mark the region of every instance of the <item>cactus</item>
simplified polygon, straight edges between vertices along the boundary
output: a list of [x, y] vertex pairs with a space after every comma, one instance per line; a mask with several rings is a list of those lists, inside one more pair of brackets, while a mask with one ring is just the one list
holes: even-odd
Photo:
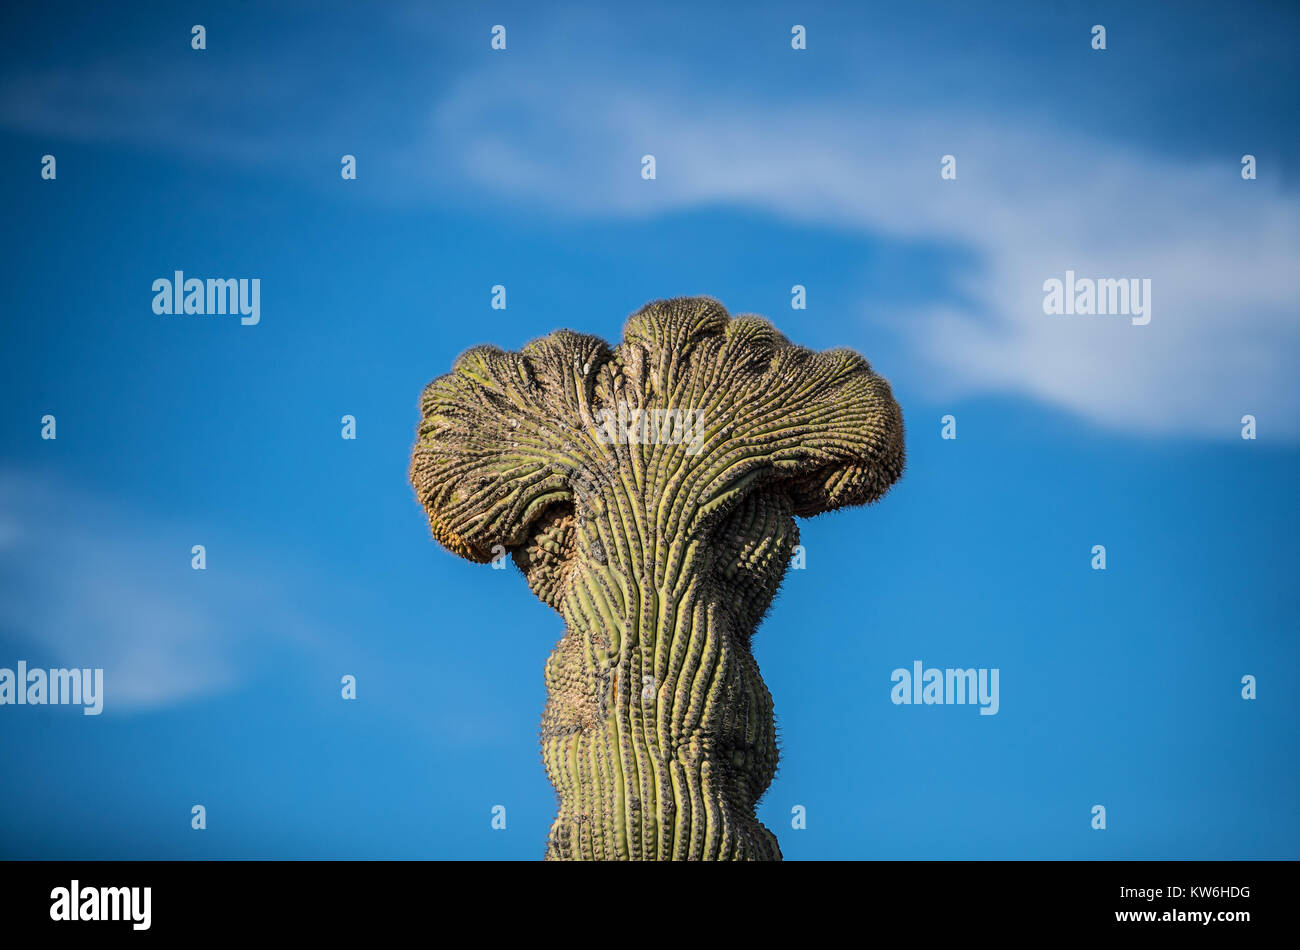
[[627, 320], [623, 343], [612, 349], [600, 338], [560, 329], [514, 352], [476, 346], [425, 388], [409, 476], [437, 540], [455, 555], [483, 563], [508, 550], [535, 594], [562, 615], [567, 626], [546, 666], [547, 703], [541, 724], [542, 755], [560, 807], [548, 838], [547, 859], [780, 859], [776, 836], [756, 819], [755, 808], [778, 767], [772, 702], [749, 645], [776, 592], [799, 536], [794, 518], [877, 500], [901, 474], [904, 458], [902, 417], [888, 384], [859, 355], [845, 348], [819, 353], [792, 345], [764, 318], [732, 316], [711, 298], [678, 298], [649, 304]]

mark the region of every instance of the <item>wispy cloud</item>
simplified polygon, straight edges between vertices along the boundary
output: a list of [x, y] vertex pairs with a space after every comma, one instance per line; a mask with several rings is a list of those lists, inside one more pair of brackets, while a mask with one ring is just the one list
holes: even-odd
[[234, 687], [272, 653], [271, 643], [298, 649], [315, 643], [322, 632], [317, 622], [301, 613], [280, 585], [251, 563], [202, 572], [191, 570], [187, 534], [151, 515], [125, 511], [80, 489], [12, 470], [0, 470], [0, 635], [28, 652], [0, 664], [10, 666], [19, 659], [65, 667], [100, 667], [105, 670], [106, 712], [167, 706]]
[[[1070, 126], [1067, 117], [985, 109], [901, 108], [831, 91], [811, 102], [761, 97], [718, 83], [705, 65], [590, 61], [572, 68], [551, 59], [528, 68], [527, 52], [511, 51], [510, 68], [480, 69], [423, 96], [378, 96], [375, 102], [311, 99], [271, 63], [246, 63], [230, 82], [177, 77], [161, 87], [134, 67], [11, 79], [0, 85], [0, 122], [10, 127], [228, 156], [274, 169], [286, 154], [321, 151], [347, 128], [346, 141], [364, 140], [370, 165], [383, 164], [385, 185], [369, 193], [410, 202], [459, 203], [472, 195], [555, 216], [628, 220], [705, 207], [749, 208], [804, 225], [852, 231], [884, 241], [921, 241], [955, 250], [945, 288], [912, 288], [914, 304], [878, 323], [901, 339], [914, 381], [938, 400], [983, 393], [1019, 394], [1121, 432], [1231, 438], [1243, 413], [1258, 416], [1261, 435], [1300, 438], [1300, 393], [1290, 368], [1300, 357], [1300, 203], [1266, 171], [1258, 181], [1242, 181], [1235, 154], [1212, 163], [1157, 153]], [[1153, 320], [1139, 328], [1120, 318], [1048, 317], [1042, 310], [1043, 282], [1069, 271], [1092, 278], [1150, 278]], [[640, 156], [656, 155], [658, 180], [640, 179]], [[957, 181], [939, 179], [940, 156], [957, 158]], [[259, 89], [290, 96], [269, 109]], [[880, 305], [864, 298], [863, 319]], [[234, 121], [250, 114], [285, 120]]]
[[[459, 144], [460, 174], [485, 193], [508, 194], [564, 213], [605, 217], [638, 216], [713, 205], [760, 209], [793, 221], [855, 230], [887, 240], [925, 240], [955, 247], [975, 262], [952, 275], [959, 298], [938, 299], [890, 319], [940, 395], [992, 391], [1024, 394], [1105, 425], [1131, 431], [1233, 437], [1241, 414], [1254, 413], [1273, 434], [1300, 437], [1300, 394], [1291, 369], [1300, 357], [1299, 279], [1300, 204], [1266, 180], [1243, 182], [1234, 156], [1214, 165], [1175, 161], [1059, 127], [1011, 125], [995, 116], [863, 114], [850, 101], [795, 106], [736, 101], [694, 89], [658, 90], [577, 81], [532, 91], [480, 77], [462, 84], [437, 110], [438, 142]], [[1043, 282], [1069, 270], [1081, 277], [1151, 278], [1154, 319], [1142, 328], [1121, 319], [1045, 316]], [[658, 180], [639, 179], [641, 154], [656, 155]], [[940, 157], [957, 158], [957, 180], [940, 180]]]

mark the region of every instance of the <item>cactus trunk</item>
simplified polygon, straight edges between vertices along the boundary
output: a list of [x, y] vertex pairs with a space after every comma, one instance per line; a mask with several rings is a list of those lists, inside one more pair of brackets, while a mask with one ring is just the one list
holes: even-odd
[[[692, 543], [675, 534], [667, 505], [624, 521], [619, 513], [636, 511], [636, 499], [624, 495], [600, 517], [585, 520], [576, 562], [561, 606], [568, 627], [546, 666], [548, 701], [542, 724], [543, 757], [561, 806], [550, 832], [548, 858], [625, 859], [780, 859], [776, 837], [754, 817], [756, 804], [775, 774], [777, 758], [772, 702], [749, 646], [753, 630], [771, 599], [798, 536], [788, 499], [754, 495], [718, 526], [715, 544]], [[616, 563], [637, 565], [629, 579], [589, 554], [606, 550], [616, 552]]]

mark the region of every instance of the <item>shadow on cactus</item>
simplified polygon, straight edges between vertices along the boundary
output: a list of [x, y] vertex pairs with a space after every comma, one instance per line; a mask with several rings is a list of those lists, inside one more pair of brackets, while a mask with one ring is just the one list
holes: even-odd
[[514, 352], [476, 346], [424, 390], [409, 476], [438, 541], [458, 556], [482, 563], [509, 551], [536, 596], [562, 614], [567, 628], [545, 667], [548, 696], [541, 729], [544, 762], [560, 803], [545, 855], [553, 859], [780, 859], [776, 836], [756, 819], [755, 806], [775, 774], [777, 758], [772, 702], [751, 651], [750, 640], [779, 585], [799, 536], [795, 518], [875, 501], [900, 477], [904, 462], [903, 421], [888, 384], [858, 355], [846, 348], [818, 353], [790, 344], [768, 321], [755, 316], [732, 317], [711, 298], [680, 298], [651, 303], [628, 319], [622, 344], [612, 349], [600, 338], [560, 329]]

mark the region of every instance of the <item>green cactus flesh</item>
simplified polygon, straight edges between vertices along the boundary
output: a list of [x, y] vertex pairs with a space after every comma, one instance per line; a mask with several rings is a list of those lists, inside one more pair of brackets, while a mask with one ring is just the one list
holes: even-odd
[[[730, 315], [711, 298], [681, 298], [651, 303], [628, 319], [622, 344], [612, 349], [599, 338], [559, 329], [513, 353], [478, 345], [423, 391], [410, 477], [438, 541], [456, 555], [483, 563], [508, 550], [536, 596], [562, 614], [567, 628], [548, 661], [541, 739], [545, 764], [560, 810], [549, 832], [548, 859], [780, 859], [776, 836], [756, 819], [755, 806], [775, 775], [777, 756], [772, 701], [750, 649], [751, 637], [777, 590], [799, 536], [795, 518], [876, 500], [900, 476], [904, 461], [902, 417], [888, 384], [850, 349], [818, 353], [790, 344], [766, 319]], [[633, 438], [608, 423], [621, 410], [635, 421], [635, 411], [662, 410]]]

